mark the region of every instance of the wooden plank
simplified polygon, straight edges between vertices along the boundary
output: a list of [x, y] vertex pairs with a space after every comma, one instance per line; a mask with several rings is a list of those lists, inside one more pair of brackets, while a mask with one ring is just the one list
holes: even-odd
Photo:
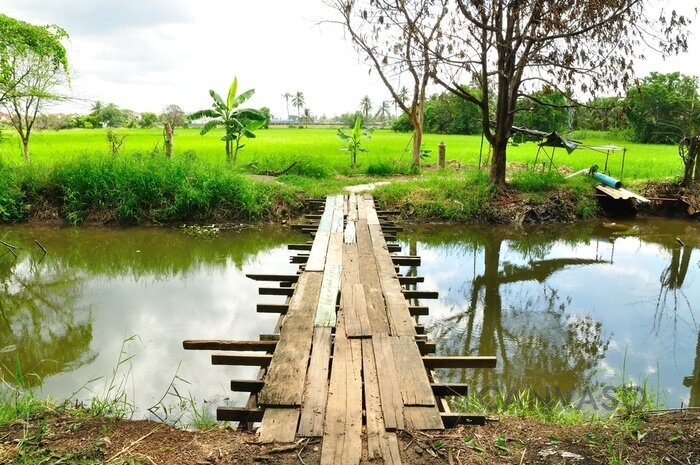
[[410, 316], [424, 316], [429, 314], [429, 307], [425, 306], [409, 306], [408, 308]]
[[439, 397], [458, 396], [466, 396], [468, 393], [468, 384], [462, 383], [432, 383], [431, 387], [435, 396]]
[[378, 379], [379, 389], [385, 428], [388, 431], [393, 431], [397, 429], [404, 429], [403, 407], [401, 391], [399, 383], [399, 377], [396, 368], [392, 346], [390, 341], [391, 337], [385, 334], [374, 334], [372, 338], [373, 350], [377, 367], [381, 367], [378, 371]]
[[312, 244], [288, 244], [288, 250], [295, 250], [310, 251], [312, 248]]
[[299, 419], [299, 408], [267, 408], [264, 413], [259, 432], [259, 441], [262, 443], [269, 443], [273, 442], [288, 443], [294, 442], [296, 437], [297, 424]]
[[440, 430], [444, 428], [440, 413], [435, 407], [407, 406], [404, 410], [406, 428], [410, 430]]
[[244, 366], [258, 366], [262, 367], [269, 366], [273, 356], [271, 355], [248, 355], [246, 354], [234, 355], [215, 354], [211, 356], [211, 361], [212, 365]]
[[415, 276], [399, 276], [399, 283], [402, 285], [414, 285], [418, 283], [424, 282], [425, 277]]
[[[406, 266], [421, 266], [421, 258], [417, 256], [407, 256], [391, 256], [391, 260], [395, 265]], [[388, 248], [387, 251], [388, 253]]]
[[334, 212], [331, 225], [331, 231], [328, 245], [327, 254], [320, 297], [316, 313], [315, 326], [326, 326], [335, 327], [336, 323], [336, 308], [339, 291], [340, 293], [343, 250], [343, 203], [342, 196], [336, 196], [334, 206]]
[[358, 220], [357, 199], [357, 194], [351, 194], [348, 199], [349, 205], [347, 220], [348, 222], [352, 221], [354, 222]]
[[299, 435], [306, 437], [319, 437], [323, 435], [323, 423], [325, 416], [329, 377], [329, 369], [331, 350], [332, 328], [328, 327], [314, 328], [313, 344], [310, 363], [306, 380], [306, 387], [299, 428]]
[[285, 282], [298, 282], [299, 275], [270, 274], [255, 274], [249, 273], [245, 275], [248, 278], [257, 281]]
[[265, 383], [261, 380], [237, 380], [235, 379], [230, 381], [230, 387], [231, 391], [238, 392], [243, 392], [256, 393], [261, 391]]
[[361, 341], [362, 353], [362, 361], [364, 380], [365, 414], [366, 418], [368, 454], [370, 459], [378, 457], [382, 457], [382, 450], [380, 442], [382, 437], [385, 432], [378, 380], [377, 368], [371, 339], [365, 339]]
[[294, 292], [294, 288], [287, 288], [283, 287], [275, 288], [259, 287], [259, 295], [275, 295], [288, 296], [292, 296]]
[[335, 197], [329, 196], [326, 201], [325, 208], [317, 230], [308, 261], [307, 260], [306, 271], [323, 271], [325, 263], [329, 240], [330, 240], [331, 225], [335, 209]]
[[361, 341], [348, 339], [344, 335], [345, 330], [341, 311], [339, 322], [339, 330], [336, 335], [333, 351], [333, 357], [323, 440], [320, 463], [324, 465], [347, 464], [359, 464], [362, 451], [361, 435], [362, 431], [362, 383], [361, 374], [362, 358]]
[[259, 405], [294, 406], [300, 405], [302, 399], [313, 331], [313, 320], [319, 297], [322, 278], [322, 273], [314, 272], [305, 272], [301, 276], [297, 285], [297, 290], [289, 303], [289, 309], [280, 332], [280, 338], [271, 362], [265, 385], [259, 396]]
[[256, 309], [257, 313], [273, 313], [286, 314], [289, 308], [289, 304], [257, 304]]
[[264, 409], [252, 409], [236, 407], [217, 407], [216, 415], [217, 421], [234, 421], [244, 423], [260, 422], [263, 417]]
[[380, 223], [374, 203], [370, 194], [364, 194], [363, 198], [366, 210], [367, 220], [368, 225], [379, 225]]
[[409, 299], [438, 299], [440, 294], [436, 291], [407, 290], [402, 290], [404, 298]]
[[374, 255], [369, 231], [366, 219], [362, 217], [367, 212], [363, 202], [358, 202], [359, 219], [356, 226], [358, 256], [359, 258], [359, 274], [362, 278], [362, 282], [365, 287], [365, 292], [367, 307], [367, 312], [373, 334], [389, 334], [389, 324], [386, 311], [384, 298], [382, 293], [379, 273]]
[[344, 241], [346, 244], [355, 243], [356, 241], [356, 222], [354, 221], [348, 221], [345, 229], [344, 236]]
[[276, 346], [276, 341], [250, 341], [228, 340], [185, 340], [182, 347], [186, 350], [206, 350], [229, 351], [273, 351]]
[[403, 290], [398, 280], [395, 269], [385, 243], [383, 234], [377, 225], [368, 225], [374, 255], [379, 273], [380, 283], [386, 306], [386, 311], [392, 335], [407, 336], [415, 336], [414, 321], [408, 309], [408, 304], [402, 293]]
[[454, 427], [460, 424], [480, 425], [484, 425], [486, 423], [485, 416], [480, 414], [466, 413], [442, 413], [441, 416], [443, 423], [446, 428]]
[[426, 370], [422, 362], [420, 353], [414, 337], [406, 336], [400, 337], [391, 337], [390, 341], [397, 369], [400, 390], [404, 406], [426, 406], [435, 408], [436, 415], [435, 401]]
[[367, 305], [364, 290], [364, 286], [358, 282], [353, 283], [348, 283], [343, 286], [345, 293], [349, 288], [350, 292], [349, 298], [344, 299], [343, 309], [345, 317], [345, 328], [347, 337], [352, 338], [356, 338], [371, 337], [371, 327], [367, 311]]
[[425, 368], [432, 368], [495, 368], [497, 362], [496, 357], [492, 356], [424, 356], [422, 358]]
[[336, 323], [336, 309], [338, 294], [341, 282], [341, 273], [342, 265], [337, 263], [327, 263], [323, 275], [323, 279], [318, 303], [315, 314], [315, 326], [320, 326], [335, 327]]

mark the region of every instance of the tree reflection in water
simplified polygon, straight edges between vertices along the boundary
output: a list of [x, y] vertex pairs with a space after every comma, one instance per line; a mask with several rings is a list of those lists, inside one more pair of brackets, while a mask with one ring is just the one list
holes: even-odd
[[92, 338], [92, 324], [89, 311], [82, 311], [76, 308], [76, 301], [79, 295], [83, 278], [68, 271], [64, 265], [50, 257], [40, 261], [27, 250], [17, 250], [18, 259], [8, 255], [0, 257], [0, 342], [0, 373], [6, 380], [14, 380], [18, 370], [25, 374], [31, 373], [38, 376], [25, 376], [24, 383], [34, 386], [51, 375], [76, 368], [92, 361], [97, 356], [89, 349]]
[[[508, 240], [508, 247], [529, 260], [527, 266], [515, 265], [501, 259], [501, 252], [506, 236], [497, 234], [482, 235], [473, 247], [483, 249], [483, 274], [473, 276], [468, 294], [468, 303], [464, 310], [434, 324], [431, 330], [445, 351], [452, 354], [481, 355], [497, 355], [498, 363], [496, 370], [469, 370], [450, 373], [450, 378], [469, 383], [480, 392], [497, 389], [510, 394], [528, 388], [541, 397], [568, 400], [573, 392], [593, 388], [594, 370], [604, 357], [610, 340], [604, 333], [601, 322], [579, 315], [568, 315], [565, 311], [571, 299], [560, 297], [558, 292], [547, 285], [547, 279], [558, 271], [568, 267], [604, 263], [598, 259], [570, 258], [544, 259], [554, 242], [533, 242], [532, 238]], [[539, 284], [519, 286], [515, 284], [535, 281]], [[512, 304], [503, 306], [504, 293]]]

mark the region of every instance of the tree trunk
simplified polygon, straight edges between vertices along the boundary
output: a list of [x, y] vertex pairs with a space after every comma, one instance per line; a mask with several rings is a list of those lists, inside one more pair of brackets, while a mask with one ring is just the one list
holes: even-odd
[[172, 127], [169, 122], [164, 122], [164, 136], [165, 154], [168, 159], [172, 159], [173, 139], [173, 132]]
[[28, 146], [29, 144], [29, 139], [27, 138], [22, 138], [23, 148], [23, 154], [25, 163], [29, 164], [30, 162], [30, 155]]
[[700, 136], [696, 136], [694, 139], [695, 143], [691, 144], [691, 148], [694, 152], [695, 169], [694, 176], [694, 184], [700, 184]]
[[490, 181], [500, 189], [505, 187], [506, 183], [505, 177], [506, 173], [506, 152], [507, 140], [499, 140], [504, 138], [497, 134], [492, 149], [492, 155], [490, 171]]
[[412, 157], [413, 161], [413, 165], [415, 168], [419, 168], [421, 159], [420, 156], [421, 152], [422, 140], [423, 135], [422, 128], [416, 125], [413, 136]]
[[226, 153], [226, 160], [227, 162], [231, 162], [231, 141], [227, 141], [229, 140], [225, 141]]

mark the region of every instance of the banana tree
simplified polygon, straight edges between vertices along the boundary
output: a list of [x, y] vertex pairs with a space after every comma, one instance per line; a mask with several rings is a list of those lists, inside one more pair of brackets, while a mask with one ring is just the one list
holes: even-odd
[[372, 129], [362, 129], [362, 119], [359, 115], [355, 121], [354, 127], [349, 132], [342, 129], [338, 129], [337, 134], [340, 140], [347, 144], [340, 150], [350, 152], [351, 158], [351, 166], [355, 166], [357, 154], [359, 152], [367, 152], [368, 150], [361, 146], [362, 141], [371, 139]]
[[257, 110], [249, 108], [238, 109], [238, 107], [251, 97], [256, 90], [250, 89], [236, 96], [238, 83], [235, 77], [228, 91], [227, 99], [224, 101], [218, 93], [213, 90], [209, 92], [213, 100], [212, 108], [198, 111], [189, 116], [190, 121], [202, 118], [210, 118], [200, 130], [200, 135], [204, 135], [221, 124], [225, 130], [225, 134], [220, 139], [225, 142], [227, 161], [235, 164], [238, 151], [245, 146], [241, 143], [242, 137], [255, 138], [254, 131], [262, 127], [266, 121], [266, 116]]

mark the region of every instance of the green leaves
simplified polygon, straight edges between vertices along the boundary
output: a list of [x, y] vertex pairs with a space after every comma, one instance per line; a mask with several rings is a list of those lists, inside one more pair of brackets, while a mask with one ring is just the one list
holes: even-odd
[[362, 140], [369, 140], [371, 137], [372, 129], [362, 129], [362, 118], [358, 116], [350, 133], [342, 129], [338, 129], [337, 134], [338, 138], [346, 144], [346, 146], [341, 148], [342, 151], [347, 151], [351, 153], [351, 166], [356, 166], [356, 157], [358, 152], [368, 152], [366, 148], [361, 147]]
[[213, 100], [212, 108], [196, 112], [189, 116], [190, 120], [205, 118], [210, 118], [201, 129], [200, 134], [204, 135], [218, 125], [224, 125], [225, 134], [220, 138], [226, 145], [227, 160], [235, 162], [239, 150], [243, 148], [239, 141], [244, 137], [251, 138], [256, 137], [253, 131], [259, 129], [265, 125], [267, 120], [266, 116], [258, 110], [249, 108], [236, 110], [240, 105], [254, 95], [254, 89], [250, 89], [236, 96], [238, 85], [237, 77], [233, 81], [228, 90], [226, 102], [217, 92], [211, 89], [209, 93]]
[[238, 82], [236, 77], [234, 77], [233, 81], [230, 87], [229, 88], [226, 107], [230, 110], [230, 109], [234, 108], [234, 102], [236, 95], [237, 90]]

